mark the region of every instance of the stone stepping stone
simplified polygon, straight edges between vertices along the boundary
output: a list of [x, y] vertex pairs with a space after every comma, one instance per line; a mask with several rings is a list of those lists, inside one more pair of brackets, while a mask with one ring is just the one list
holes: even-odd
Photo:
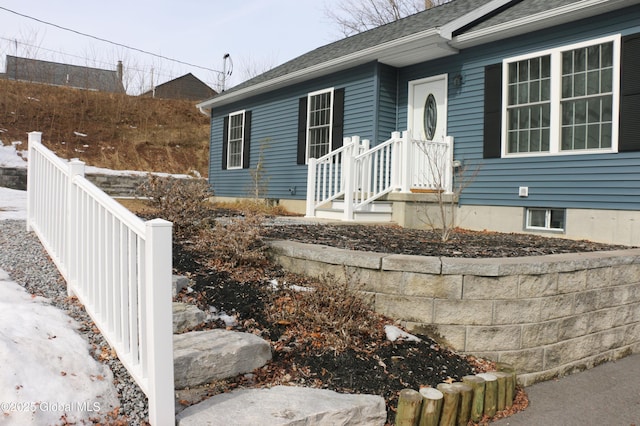
[[373, 395], [340, 394], [329, 390], [289, 386], [276, 386], [272, 388], [250, 389], [242, 389], [218, 395], [184, 410], [176, 416], [177, 426], [224, 425], [259, 425], [263, 426], [280, 425], [350, 425], [383, 426], [386, 420], [385, 401], [381, 396]]
[[175, 388], [180, 389], [199, 386], [213, 381], [231, 377], [250, 372], [265, 365], [270, 360], [272, 355], [269, 343], [255, 335], [248, 333], [218, 329], [213, 330], [190, 332], [182, 334], [174, 335], [174, 372]]

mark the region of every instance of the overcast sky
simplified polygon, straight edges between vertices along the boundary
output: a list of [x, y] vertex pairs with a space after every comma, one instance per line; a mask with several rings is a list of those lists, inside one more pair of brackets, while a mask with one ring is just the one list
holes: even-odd
[[[338, 26], [325, 17], [324, 8], [341, 0], [246, 0], [240, 1], [206, 0], [127, 0], [96, 1], [78, 0], [0, 0], [0, 7], [86, 34], [202, 67], [222, 71], [224, 54], [229, 53], [234, 66], [233, 76], [227, 82], [227, 88], [246, 79], [247, 72], [263, 71], [316, 48], [341, 38]], [[190, 72], [215, 88], [219, 81], [219, 73], [162, 59], [70, 32], [0, 9], [0, 73], [5, 71], [5, 54], [114, 70], [118, 60], [123, 60], [129, 92], [140, 92], [140, 86], [150, 86], [153, 72], [153, 81], [158, 84]]]

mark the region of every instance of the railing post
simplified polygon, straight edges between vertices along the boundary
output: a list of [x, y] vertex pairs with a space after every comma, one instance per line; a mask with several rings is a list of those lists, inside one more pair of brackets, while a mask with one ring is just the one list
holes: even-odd
[[402, 132], [401, 144], [402, 148], [402, 162], [400, 166], [401, 170], [401, 192], [406, 193], [410, 192], [410, 188], [412, 183], [412, 152], [411, 152], [413, 148], [410, 133], [408, 130]]
[[65, 265], [67, 265], [67, 293], [70, 298], [74, 293], [74, 287], [77, 283], [77, 279], [78, 275], [77, 270], [79, 266], [74, 251], [77, 247], [78, 239], [79, 205], [75, 188], [74, 177], [79, 176], [84, 177], [85, 171], [85, 163], [77, 159], [73, 159], [68, 163], [67, 190], [67, 211], [66, 215], [67, 221], [67, 229], [65, 254], [66, 258]]
[[145, 251], [146, 286], [145, 303], [147, 307], [146, 330], [148, 341], [149, 405], [149, 423], [154, 426], [175, 424], [175, 411], [173, 353], [172, 304], [171, 282], [172, 264], [172, 223], [162, 219], [155, 219], [146, 222]]
[[35, 169], [35, 157], [34, 152], [36, 144], [41, 144], [42, 132], [35, 132], [28, 132], [28, 155], [27, 184], [27, 211], [26, 226], [28, 232], [32, 231], [31, 223], [34, 204], [36, 194], [35, 183], [36, 170]]
[[345, 182], [347, 178], [345, 166], [346, 161], [351, 155], [350, 151], [353, 149], [352, 141], [352, 137], [343, 137], [343, 145], [344, 149], [341, 156], [340, 167], [340, 183], [339, 190], [344, 192], [345, 186]]
[[401, 167], [400, 167], [402, 159], [402, 147], [399, 141], [400, 139], [400, 132], [392, 132], [391, 137], [393, 141], [391, 155], [391, 186], [393, 189], [393, 191], [397, 191], [401, 189]]
[[310, 158], [308, 161], [307, 191], [306, 198], [306, 217], [315, 217], [315, 200], [316, 196], [315, 192], [317, 175], [317, 160], [314, 158]]
[[348, 221], [353, 220], [354, 200], [354, 165], [355, 157], [349, 153], [343, 158], [343, 173], [345, 177], [344, 194], [344, 211], [343, 220]]
[[453, 148], [454, 136], [445, 136], [444, 139], [446, 146], [447, 153], [445, 156], [445, 162], [444, 166], [445, 170], [445, 187], [446, 193], [453, 193]]

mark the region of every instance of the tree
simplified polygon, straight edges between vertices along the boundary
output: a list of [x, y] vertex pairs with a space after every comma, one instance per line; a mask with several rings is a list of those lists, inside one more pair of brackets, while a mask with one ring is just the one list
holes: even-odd
[[409, 15], [422, 11], [426, 9], [446, 3], [451, 0], [343, 0], [339, 4], [330, 6], [325, 3], [325, 15], [331, 20], [338, 24], [344, 36], [348, 36], [392, 22], [396, 21]]

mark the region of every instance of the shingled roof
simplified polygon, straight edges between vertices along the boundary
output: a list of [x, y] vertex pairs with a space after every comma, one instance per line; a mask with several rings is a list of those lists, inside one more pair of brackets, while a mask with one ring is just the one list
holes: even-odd
[[162, 99], [177, 99], [199, 101], [215, 96], [217, 92], [191, 73], [189, 73], [164, 83], [156, 86], [155, 89], [145, 92], [140, 96], [151, 96]]
[[[315, 49], [236, 86], [197, 106], [202, 109], [208, 109], [309, 79], [374, 61], [398, 67], [406, 66], [457, 53], [459, 48], [465, 48], [537, 29], [544, 28], [636, 3], [640, 0], [604, 0], [596, 4], [582, 0], [452, 0], [447, 3]], [[463, 34], [462, 41], [457, 38]]]
[[19, 57], [6, 55], [6, 73], [2, 76], [8, 79], [41, 83], [59, 86], [64, 86], [82, 89], [116, 93], [121, 93], [125, 92], [119, 72], [115, 71], [79, 66]]

